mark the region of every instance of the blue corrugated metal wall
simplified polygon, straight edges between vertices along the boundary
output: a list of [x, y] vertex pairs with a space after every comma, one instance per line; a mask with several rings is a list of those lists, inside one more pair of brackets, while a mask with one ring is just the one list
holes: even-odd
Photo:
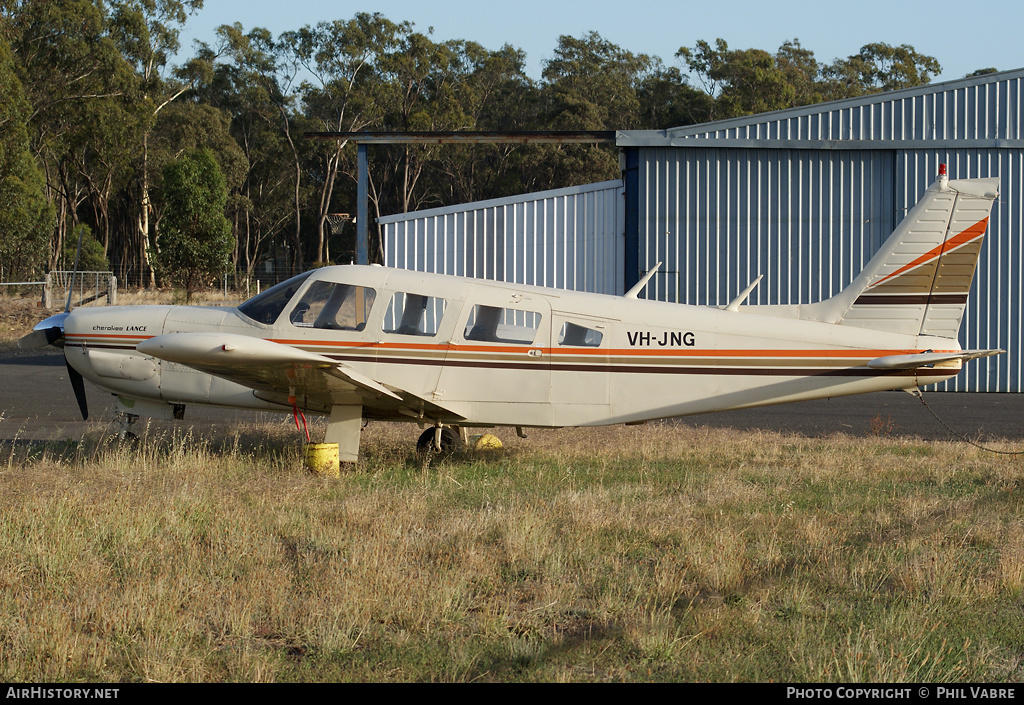
[[384, 229], [385, 265], [393, 267], [589, 292], [621, 294], [623, 245], [623, 190], [620, 180], [386, 217], [379, 220]]
[[664, 262], [648, 297], [701, 305], [725, 305], [760, 273], [766, 275], [749, 300], [760, 304], [810, 302], [830, 297], [848, 284], [937, 175], [940, 162], [948, 164], [950, 179], [1002, 176], [1001, 198], [994, 207], [988, 236], [961, 330], [961, 345], [967, 348], [1005, 348], [1008, 354], [970, 363], [964, 373], [938, 388], [965, 391], [1021, 391], [1024, 342], [1020, 323], [1024, 296], [1021, 283], [1024, 168], [1020, 121], [1024, 69], [845, 101], [660, 132], [619, 132], [619, 146], [636, 152], [625, 161], [637, 164], [635, 177], [626, 176], [626, 198], [639, 204], [635, 230], [627, 226], [627, 246], [637, 249], [636, 269], [624, 272], [627, 285], [660, 261]]
[[886, 153], [845, 152], [838, 155], [810, 151], [787, 153], [765, 150], [646, 148], [640, 150], [640, 186], [646, 216], [640, 220], [639, 261], [643, 272], [661, 260], [663, 264], [647, 297], [699, 305], [725, 305], [760, 273], [766, 277], [751, 296], [750, 303], [797, 303], [826, 298], [851, 280], [889, 233], [895, 220], [892, 189], [885, 177]]

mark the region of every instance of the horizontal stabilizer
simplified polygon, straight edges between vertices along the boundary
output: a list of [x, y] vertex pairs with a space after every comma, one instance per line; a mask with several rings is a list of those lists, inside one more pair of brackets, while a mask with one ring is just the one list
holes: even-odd
[[886, 356], [874, 359], [867, 363], [868, 367], [874, 369], [910, 369], [929, 366], [954, 360], [966, 361], [983, 357], [1004, 353], [1004, 350], [994, 349], [992, 350], [969, 350], [954, 352], [927, 352], [914, 354]]

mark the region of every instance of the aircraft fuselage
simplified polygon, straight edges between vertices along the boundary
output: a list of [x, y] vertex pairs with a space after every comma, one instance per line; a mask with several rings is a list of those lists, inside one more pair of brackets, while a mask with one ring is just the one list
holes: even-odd
[[[866, 363], [885, 356], [960, 349], [951, 339], [890, 332], [795, 319], [759, 314], [756, 305], [737, 311], [531, 287], [368, 266], [345, 266], [320, 269], [298, 283], [272, 322], [260, 322], [239, 309], [174, 306], [137, 306], [77, 309], [67, 318], [65, 350], [69, 363], [94, 385], [125, 398], [167, 404], [212, 404], [242, 408], [289, 410], [289, 388], [257, 389], [181, 363], [144, 354], [135, 347], [148, 340], [173, 333], [221, 333], [262, 339], [334, 360], [367, 379], [408, 394], [404, 403], [383, 394], [368, 404], [365, 389], [358, 394], [307, 379], [295, 394], [299, 408], [326, 415], [336, 405], [361, 405], [365, 417], [479, 425], [554, 427], [627, 423], [738, 408], [917, 386], [947, 380], [962, 368], [959, 359], [916, 369], [877, 370]], [[356, 288], [355, 317], [347, 323], [312, 321], [301, 309], [316, 286], [327, 290], [338, 285]], [[413, 304], [424, 306], [414, 327], [402, 324]]]

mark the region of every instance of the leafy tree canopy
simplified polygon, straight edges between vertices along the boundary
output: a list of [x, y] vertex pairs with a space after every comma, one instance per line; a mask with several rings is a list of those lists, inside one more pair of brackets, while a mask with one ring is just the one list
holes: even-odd
[[49, 250], [49, 241], [54, 221], [54, 210], [45, 197], [43, 175], [29, 148], [27, 121], [30, 108], [16, 73], [9, 45], [0, 36], [0, 234], [0, 265], [3, 269], [3, 276], [9, 281], [25, 280], [38, 276], [45, 267]]
[[201, 148], [187, 153], [177, 160], [169, 163], [163, 168], [163, 188], [166, 210], [161, 225], [160, 249], [155, 258], [162, 276], [185, 289], [187, 301], [199, 289], [209, 285], [228, 270], [234, 243], [230, 224], [225, 215], [227, 196], [226, 183], [211, 149]]
[[[493, 51], [469, 39], [438, 41], [426, 30], [367, 11], [274, 35], [265, 28], [226, 24], [178, 66], [169, 65], [180, 48], [180, 31], [204, 0], [0, 0], [0, 95], [0, 262], [5, 272], [41, 270], [56, 263], [75, 241], [74, 228], [87, 224], [122, 282], [153, 283], [155, 267], [189, 291], [224, 266], [224, 249], [239, 276], [252, 276], [268, 258], [290, 267], [329, 259], [350, 247], [326, 224], [329, 213], [355, 213], [356, 151], [351, 143], [302, 139], [306, 131], [664, 129], [929, 83], [940, 72], [938, 61], [905, 44], [867, 43], [857, 54], [825, 63], [795, 38], [775, 50], [730, 47], [723, 38], [680, 48], [671, 67], [655, 56], [628, 51], [595, 32], [560, 37], [538, 81], [525, 75], [525, 53], [509, 44]], [[612, 179], [620, 175], [617, 149], [605, 145], [459, 145], [374, 146], [370, 166], [370, 217]], [[184, 266], [192, 261], [216, 262], [202, 269]], [[198, 201], [206, 203], [205, 216], [197, 216]]]

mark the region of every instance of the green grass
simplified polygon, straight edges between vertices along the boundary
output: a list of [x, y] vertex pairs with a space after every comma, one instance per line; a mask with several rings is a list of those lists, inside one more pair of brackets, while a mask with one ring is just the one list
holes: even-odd
[[16, 681], [566, 681], [1007, 682], [1024, 678], [1024, 527], [1020, 460], [964, 446], [895, 437], [817, 439], [666, 424], [532, 433], [526, 442], [499, 431], [507, 449], [485, 455], [462, 454], [426, 464], [411, 452], [416, 427], [372, 424], [364, 431], [363, 461], [334, 481], [303, 472], [299, 442], [286, 424], [264, 424], [220, 436], [150, 434], [138, 448], [121, 448], [90, 437], [76, 443], [17, 443], [0, 452], [0, 680]]

